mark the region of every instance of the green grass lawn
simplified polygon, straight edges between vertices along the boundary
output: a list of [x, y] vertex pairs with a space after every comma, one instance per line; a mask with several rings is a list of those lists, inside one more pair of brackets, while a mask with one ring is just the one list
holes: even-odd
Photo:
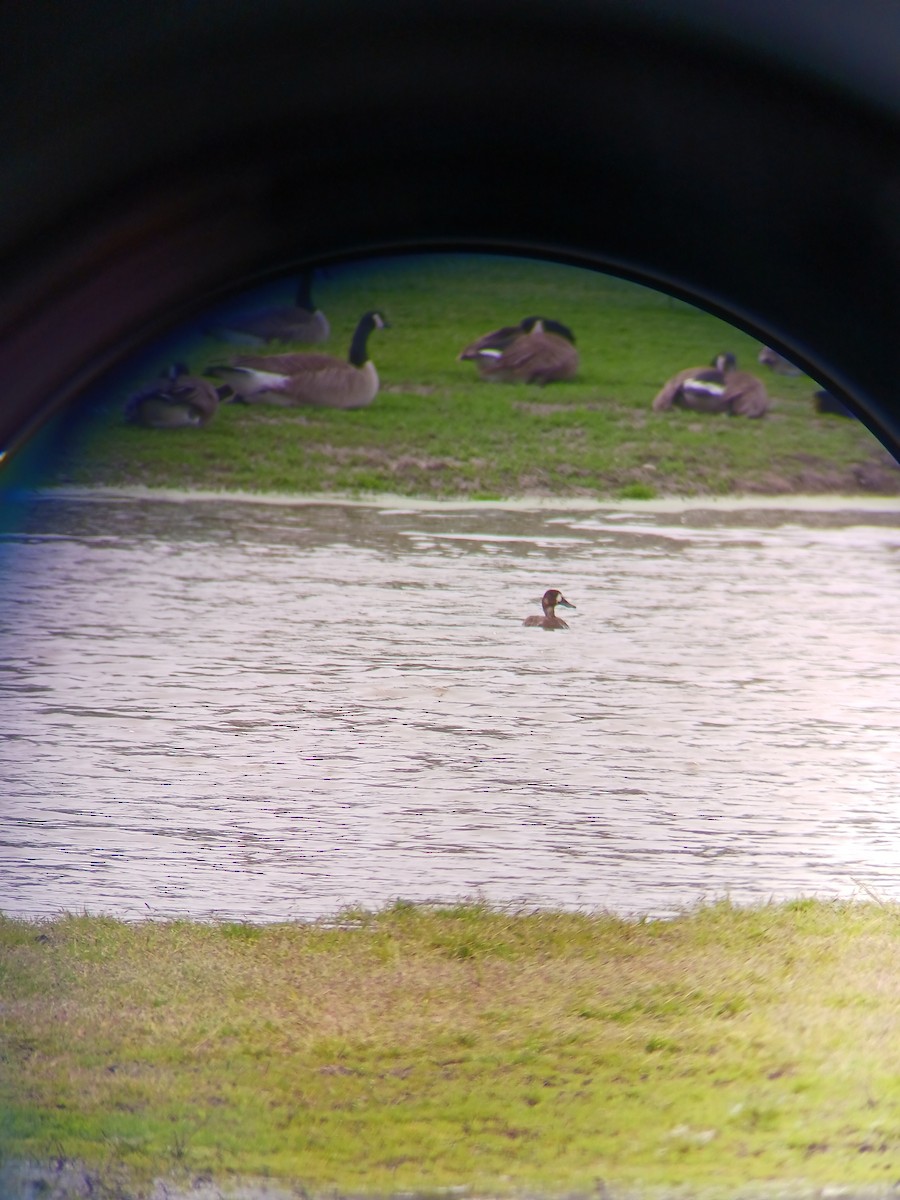
[[0, 1149], [7, 1158], [74, 1159], [139, 1184], [155, 1176], [232, 1178], [263, 1175], [318, 1195], [468, 1188], [477, 1195], [595, 1193], [598, 1188], [719, 1196], [841, 1184], [890, 1186], [900, 1173], [900, 953], [900, 910], [894, 905], [802, 901], [740, 910], [722, 902], [669, 921], [628, 921], [600, 914], [503, 912], [472, 903], [440, 910], [401, 903], [378, 913], [346, 912], [334, 923], [270, 925], [141, 922], [73, 916], [42, 922], [0, 920]]
[[[349, 412], [224, 404], [212, 424], [203, 430], [155, 431], [125, 426], [120, 413], [127, 392], [178, 358], [197, 372], [237, 351], [212, 337], [195, 332], [177, 333], [101, 395], [93, 420], [68, 443], [48, 474], [51, 482], [292, 492], [382, 493], [489, 498], [526, 494], [635, 498], [672, 495], [900, 490], [900, 480], [874, 438], [858, 422], [813, 413], [811, 379], [778, 377], [755, 363], [759, 343], [717, 319], [672, 298], [608, 276], [546, 262], [469, 255], [383, 260], [333, 271], [317, 286], [317, 298], [332, 322], [331, 352], [345, 356], [356, 320], [364, 309], [381, 308], [393, 326], [372, 336], [371, 349], [383, 386], [371, 408]], [[462, 346], [483, 332], [533, 313], [554, 316], [574, 329], [582, 363], [577, 380], [545, 387], [480, 382], [472, 364], [455, 361]], [[740, 364], [764, 376], [774, 401], [770, 415], [760, 421], [676, 411], [653, 414], [651, 399], [667, 377], [683, 367], [707, 363], [722, 349], [736, 352]]]

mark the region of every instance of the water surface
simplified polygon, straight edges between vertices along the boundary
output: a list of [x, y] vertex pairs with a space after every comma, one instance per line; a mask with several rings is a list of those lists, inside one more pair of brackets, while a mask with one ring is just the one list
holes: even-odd
[[[352, 904], [377, 906], [396, 898], [444, 901], [477, 895], [493, 902], [664, 914], [725, 894], [742, 903], [800, 895], [900, 897], [900, 807], [897, 799], [900, 644], [895, 618], [900, 566], [900, 514], [866, 512], [539, 510], [250, 503], [239, 499], [41, 498], [0, 548], [0, 703], [5, 734], [0, 842], [0, 910], [21, 916], [85, 910], [128, 917], [184, 915], [261, 921], [322, 916]], [[550, 634], [520, 625], [552, 585], [577, 605], [567, 632]]]

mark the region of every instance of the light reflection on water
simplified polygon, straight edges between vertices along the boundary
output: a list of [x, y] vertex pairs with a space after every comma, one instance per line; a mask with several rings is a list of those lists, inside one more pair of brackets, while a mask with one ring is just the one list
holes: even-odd
[[[645, 513], [430, 509], [43, 498], [2, 550], [0, 701], [6, 735], [0, 820], [0, 910], [21, 916], [84, 910], [128, 917], [175, 915], [271, 920], [320, 916], [352, 903], [375, 907], [397, 897], [446, 901], [478, 894], [491, 901], [664, 914], [725, 893], [740, 902], [809, 894], [900, 896], [900, 812], [897, 795], [900, 648], [895, 624], [900, 515]], [[549, 634], [520, 626], [550, 585], [576, 603], [568, 632]]]

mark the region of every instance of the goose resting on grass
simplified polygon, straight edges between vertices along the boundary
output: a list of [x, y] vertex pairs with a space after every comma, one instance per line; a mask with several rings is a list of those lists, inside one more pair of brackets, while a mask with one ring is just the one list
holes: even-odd
[[798, 376], [802, 374], [801, 370], [778, 352], [764, 345], [758, 353], [757, 357], [760, 364], [766, 366], [775, 373], [787, 376]]
[[249, 403], [268, 403], [281, 406], [298, 406], [307, 405], [339, 409], [361, 408], [370, 405], [379, 391], [379, 379], [375, 366], [368, 355], [368, 338], [373, 330], [388, 327], [388, 322], [375, 310], [364, 313], [356, 327], [346, 360], [320, 353], [289, 353], [270, 355], [243, 355], [235, 357], [229, 364], [212, 366], [207, 373], [223, 380], [239, 399]]
[[769, 409], [769, 397], [764, 383], [750, 372], [739, 370], [734, 354], [720, 354], [716, 360], [716, 365], [722, 372], [724, 379], [724, 395], [728, 406], [727, 411], [736, 416], [745, 416], [752, 419], [762, 418]]
[[190, 375], [186, 366], [176, 362], [164, 376], [133, 394], [126, 401], [124, 415], [127, 422], [150, 428], [180, 428], [204, 426], [212, 419], [227, 388], [218, 389], [206, 379]]
[[654, 399], [652, 407], [656, 411], [666, 411], [674, 407], [683, 407], [699, 412], [726, 413], [754, 418], [762, 417], [768, 409], [769, 399], [764, 383], [747, 371], [738, 371], [734, 354], [719, 354], [710, 366], [685, 369], [669, 379]]
[[855, 418], [855, 414], [835, 396], [831, 393], [823, 389], [815, 392], [813, 398], [815, 411], [819, 414], [831, 414], [853, 419]]
[[520, 382], [544, 384], [551, 382], [571, 379], [578, 371], [579, 361], [572, 331], [560, 322], [547, 318], [532, 316], [524, 319], [516, 326], [502, 327], [483, 336], [464, 348], [457, 358], [461, 361], [474, 361], [482, 379], [493, 381]]
[[262, 347], [271, 342], [296, 342], [306, 344], [319, 344], [327, 340], [330, 334], [330, 325], [324, 313], [315, 306], [311, 293], [313, 273], [305, 270], [299, 277], [293, 305], [267, 308], [239, 316], [212, 330], [215, 335], [233, 344], [254, 347]]

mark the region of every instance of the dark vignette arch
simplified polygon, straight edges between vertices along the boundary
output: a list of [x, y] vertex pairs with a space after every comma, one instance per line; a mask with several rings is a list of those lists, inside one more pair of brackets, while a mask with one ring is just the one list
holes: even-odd
[[24, 7], [5, 22], [2, 186], [0, 190], [0, 369], [7, 384], [0, 411], [0, 445], [9, 447], [128, 352], [232, 289], [298, 262], [402, 249], [453, 247], [535, 252], [608, 269], [675, 291], [758, 333], [850, 403], [891, 449], [900, 445], [893, 358], [900, 317], [900, 95], [886, 64], [896, 61], [900, 19], [867, 2], [842, 7], [823, 2], [718, 6], [704, 0], [647, 3], [436, 0], [426, 5], [350, 0], [297, 4], [268, 0], [252, 7], [223, 0], [187, 0], [127, 14], [115, 3]]

